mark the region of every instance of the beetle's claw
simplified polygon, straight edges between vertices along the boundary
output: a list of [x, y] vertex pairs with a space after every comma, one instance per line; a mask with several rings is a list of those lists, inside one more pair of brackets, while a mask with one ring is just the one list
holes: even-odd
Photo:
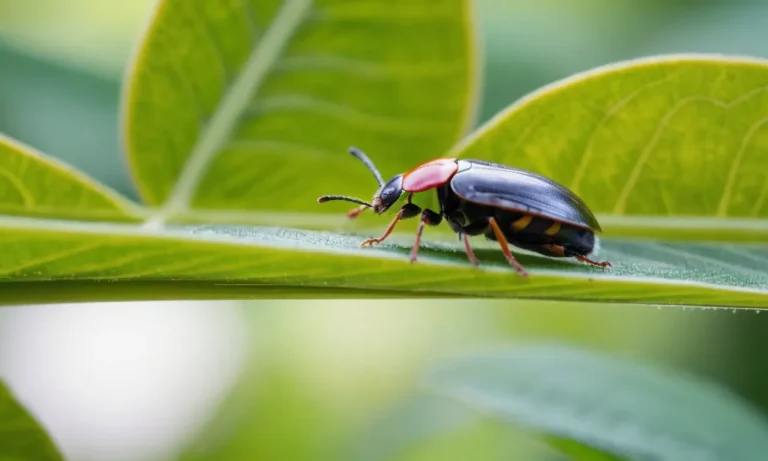
[[367, 239], [361, 243], [361, 248], [363, 248], [367, 246], [372, 246], [373, 244], [377, 244], [381, 242], [382, 241], [376, 238], [369, 238]]
[[588, 264], [606, 269], [608, 269], [612, 268], [612, 264], [610, 262], [606, 261], [600, 262], [591, 260], [587, 258], [582, 256], [577, 256], [577, 260]]

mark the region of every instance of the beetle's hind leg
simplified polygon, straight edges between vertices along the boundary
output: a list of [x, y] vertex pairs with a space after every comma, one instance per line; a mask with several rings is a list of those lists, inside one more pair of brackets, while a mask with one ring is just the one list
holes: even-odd
[[594, 261], [584, 256], [575, 256], [576, 259], [582, 262], [595, 266], [603, 268], [612, 268], [612, 264], [611, 263], [607, 261], [603, 261], [599, 262], [598, 261]]
[[600, 262], [589, 259], [587, 256], [581, 255], [569, 250], [562, 245], [552, 244], [544, 244], [534, 247], [532, 245], [529, 249], [536, 251], [547, 256], [558, 257], [573, 257], [579, 261], [595, 266], [603, 268], [608, 268], [613, 267], [611, 263], [607, 261]]
[[477, 220], [465, 225], [457, 225], [456, 228], [460, 239], [463, 239], [466, 253], [470, 262], [475, 266], [479, 266], [479, 261], [471, 247], [469, 240], [469, 236], [484, 234], [489, 238], [498, 242], [504, 255], [511, 266], [515, 268], [523, 277], [527, 277], [527, 271], [514, 257], [511, 251], [507, 240], [494, 218], [490, 217]]
[[473, 250], [470, 244], [468, 235], [464, 233], [459, 233], [459, 240], [463, 240], [465, 251], [470, 262], [475, 266], [479, 266], [479, 260], [475, 255]]
[[528, 274], [526, 270], [516, 259], [513, 255], [509, 247], [508, 241], [495, 219], [494, 217], [488, 217], [488, 224], [501, 248], [504, 255], [511, 266], [518, 270], [521, 276], [526, 277]]

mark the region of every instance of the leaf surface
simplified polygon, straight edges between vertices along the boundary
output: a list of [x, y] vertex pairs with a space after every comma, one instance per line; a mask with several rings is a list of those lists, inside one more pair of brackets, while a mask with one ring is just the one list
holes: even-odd
[[660, 461], [695, 460], [762, 460], [768, 450], [768, 423], [761, 414], [731, 393], [711, 383], [673, 371], [559, 346], [523, 346], [473, 354], [440, 365], [427, 377], [427, 386], [435, 392], [456, 400], [488, 415], [550, 435], [572, 439], [631, 460], [655, 459]]
[[0, 460], [23, 460], [58, 461], [63, 459], [56, 446], [42, 427], [22, 406], [4, 383], [0, 382]]
[[[711, 218], [703, 225], [746, 228], [744, 233], [757, 232], [766, 239], [765, 221], [743, 221], [768, 218], [768, 61], [745, 58], [692, 55], [658, 57], [615, 64], [576, 75], [536, 91], [499, 114], [452, 149], [452, 155], [494, 161], [533, 171], [555, 179], [581, 196], [597, 215], [607, 216], [604, 232], [639, 235], [656, 231], [654, 224], [643, 223], [650, 218], [673, 218], [671, 223], [660, 223], [664, 228], [697, 227], [697, 220], [686, 227], [684, 218]], [[736, 226], [729, 226], [727, 217], [742, 219]]]
[[412, 238], [395, 236], [390, 243], [379, 248], [360, 248], [363, 237], [291, 229], [212, 226], [190, 226], [164, 231], [119, 224], [101, 225], [64, 222], [0, 219], [0, 242], [6, 249], [0, 259], [0, 282], [17, 282], [5, 290], [3, 302], [49, 299], [54, 302], [63, 292], [43, 293], [35, 282], [63, 281], [104, 282], [71, 294], [78, 299], [91, 299], [111, 292], [110, 296], [147, 299], [168, 296], [203, 298], [275, 297], [352, 297], [443, 296], [506, 297], [742, 307], [768, 307], [768, 248], [757, 246], [649, 243], [606, 241], [602, 255], [614, 263], [614, 271], [604, 271], [568, 261], [560, 261], [524, 254], [518, 258], [532, 274], [524, 280], [511, 270], [496, 247], [476, 247], [476, 254], [484, 264], [482, 270], [470, 265], [457, 242], [432, 243], [421, 250], [418, 264], [410, 264], [408, 255]]
[[163, 206], [158, 221], [190, 209], [237, 210], [316, 210], [316, 197], [342, 187], [346, 193], [370, 196], [376, 185], [361, 164], [345, 153], [348, 146], [355, 145], [369, 152], [385, 175], [392, 174], [405, 157], [413, 161], [440, 155], [462, 136], [471, 123], [475, 92], [474, 41], [469, 0], [367, 0], [361, 3], [338, 0], [225, 0], [206, 2], [162, 0], [158, 7], [133, 65], [125, 97], [124, 128], [131, 168], [145, 202]]

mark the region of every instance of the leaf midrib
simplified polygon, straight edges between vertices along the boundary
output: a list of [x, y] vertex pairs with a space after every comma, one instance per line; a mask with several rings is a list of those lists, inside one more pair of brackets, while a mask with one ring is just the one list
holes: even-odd
[[254, 96], [276, 62], [280, 57], [286, 45], [309, 11], [313, 0], [287, 0], [284, 4], [263, 36], [254, 47], [241, 74], [234, 80], [214, 112], [208, 124], [197, 141], [185, 164], [179, 177], [165, 202], [156, 214], [152, 216], [148, 222], [152, 227], [164, 224], [169, 216], [185, 210], [200, 182], [221, 146], [225, 143], [243, 112], [247, 109]]

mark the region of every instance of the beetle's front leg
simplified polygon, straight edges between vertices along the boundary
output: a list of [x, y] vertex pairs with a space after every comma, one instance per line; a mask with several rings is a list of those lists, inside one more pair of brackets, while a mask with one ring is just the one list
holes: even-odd
[[388, 237], [394, 229], [396, 225], [400, 220], [415, 217], [421, 212], [421, 209], [416, 205], [412, 203], [406, 203], [397, 213], [395, 217], [381, 236], [377, 238], [369, 238], [362, 242], [361, 247], [370, 246], [376, 243], [380, 243]]
[[416, 240], [410, 254], [410, 260], [412, 263], [416, 261], [419, 249], [421, 238], [425, 225], [436, 226], [440, 224], [442, 220], [442, 215], [433, 211], [428, 209], [424, 209], [421, 215], [421, 217], [417, 232]]

